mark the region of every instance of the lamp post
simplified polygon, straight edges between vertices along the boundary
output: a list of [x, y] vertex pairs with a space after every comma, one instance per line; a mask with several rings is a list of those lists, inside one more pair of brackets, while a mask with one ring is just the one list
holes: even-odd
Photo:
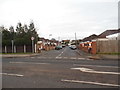
[[32, 53], [34, 53], [34, 37], [31, 37], [32, 43]]
[[52, 36], [52, 34], [49, 34], [49, 39], [50, 41], [50, 36]]
[[76, 32], [75, 34], [75, 40], [76, 46], [77, 48], [77, 43]]

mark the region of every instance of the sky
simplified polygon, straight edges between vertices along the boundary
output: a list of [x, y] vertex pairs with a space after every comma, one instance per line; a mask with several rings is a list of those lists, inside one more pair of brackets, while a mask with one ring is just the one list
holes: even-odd
[[[6, 27], [8, 27], [12, 26], [16, 27], [17, 23], [20, 22], [24, 25], [24, 24], [28, 24], [29, 26], [30, 21], [33, 20], [35, 24], [35, 26], [40, 37], [48, 38], [49, 39], [53, 38], [62, 40], [63, 39], [75, 39], [75, 32], [76, 34], [77, 39], [82, 39], [89, 36], [93, 34], [97, 34], [98, 35], [106, 30], [113, 29], [117, 29], [118, 27], [118, 1], [120, 0], [0, 0], [0, 26], [3, 25]], [[48, 35], [53, 34], [50, 36]]]

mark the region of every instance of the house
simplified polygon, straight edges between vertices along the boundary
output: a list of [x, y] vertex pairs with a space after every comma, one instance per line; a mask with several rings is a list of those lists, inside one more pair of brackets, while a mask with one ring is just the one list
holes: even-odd
[[50, 50], [55, 49], [55, 46], [58, 45], [58, 41], [53, 40], [55, 41], [43, 38], [39, 38], [39, 41], [37, 43], [37, 51], [39, 54], [42, 50], [46, 50], [46, 51]]
[[101, 53], [117, 53], [118, 51], [118, 41], [116, 40], [120, 40], [120, 35], [119, 37], [120, 33], [120, 29], [116, 29], [114, 30], [107, 30], [102, 33], [99, 35], [94, 35], [96, 34], [91, 35], [88, 37], [84, 38], [80, 44], [80, 49], [86, 52], [88, 52], [89, 45], [92, 45], [92, 52], [91, 50], [92, 54]]
[[115, 29], [113, 30], [107, 30], [102, 33], [99, 35], [97, 36], [100, 38], [106, 38], [106, 36], [118, 33], [120, 33], [120, 29]]
[[90, 41], [94, 39], [97, 39], [99, 37], [97, 36], [99, 35], [94, 34], [90, 35], [90, 36], [83, 39], [82, 42]]
[[111, 35], [106, 36], [106, 38], [108, 38], [110, 40], [120, 40], [120, 33], [116, 33]]

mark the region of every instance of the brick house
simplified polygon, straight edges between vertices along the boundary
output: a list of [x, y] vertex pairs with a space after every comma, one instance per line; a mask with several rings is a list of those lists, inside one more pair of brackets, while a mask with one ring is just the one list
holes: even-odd
[[46, 51], [55, 49], [55, 46], [58, 45], [58, 41], [55, 41], [43, 38], [39, 38], [39, 41], [37, 43], [37, 51], [39, 54], [42, 50], [46, 50]]
[[[108, 53], [109, 52], [113, 52], [111, 51], [116, 52], [117, 50], [116, 51], [117, 47], [117, 41], [108, 41], [109, 39], [108, 40], [107, 36], [115, 34], [120, 33], [120, 29], [116, 30], [117, 29], [113, 30], [107, 30], [102, 33], [99, 35], [94, 35], [96, 34], [90, 35], [90, 36], [83, 39], [79, 46], [81, 50], [86, 51], [84, 52], [88, 52], [88, 48], [90, 44], [92, 46], [92, 50], [91, 53], [94, 54], [95, 54], [101, 51], [105, 52], [107, 52], [107, 49], [106, 51], [104, 50], [106, 49], [102, 50], [103, 47], [107, 46], [112, 50], [108, 50]], [[115, 48], [116, 49], [111, 49], [111, 48]], [[111, 46], [109, 45], [111, 42]], [[101, 50], [100, 48], [101, 46]], [[113, 42], [115, 43], [112, 43]]]

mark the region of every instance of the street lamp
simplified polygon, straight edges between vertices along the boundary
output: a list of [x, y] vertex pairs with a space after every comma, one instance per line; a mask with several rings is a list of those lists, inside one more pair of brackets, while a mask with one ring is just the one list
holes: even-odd
[[75, 34], [75, 41], [77, 47], [77, 43], [76, 32]]
[[52, 36], [52, 34], [49, 34], [49, 39], [50, 41], [50, 36]]

